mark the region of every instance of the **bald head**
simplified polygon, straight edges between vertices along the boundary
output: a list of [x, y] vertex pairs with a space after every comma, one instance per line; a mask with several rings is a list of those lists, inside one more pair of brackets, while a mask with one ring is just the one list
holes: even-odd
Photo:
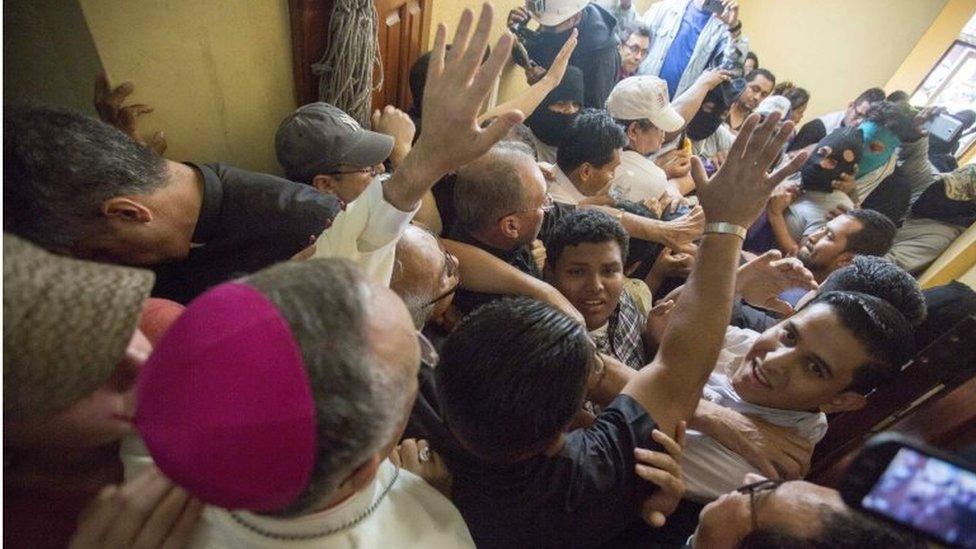
[[459, 221], [470, 232], [486, 231], [502, 217], [517, 211], [530, 208], [533, 196], [539, 192], [538, 187], [544, 192], [545, 180], [533, 157], [521, 144], [512, 142], [501, 142], [479, 158], [458, 170], [455, 188], [455, 202]]

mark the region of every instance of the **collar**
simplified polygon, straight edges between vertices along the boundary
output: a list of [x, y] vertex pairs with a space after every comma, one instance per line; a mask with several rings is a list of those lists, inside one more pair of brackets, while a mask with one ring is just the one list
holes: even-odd
[[280, 518], [243, 511], [233, 511], [221, 510], [224, 519], [238, 528], [247, 529], [264, 538], [296, 541], [323, 537], [348, 530], [364, 522], [368, 522], [373, 513], [383, 502], [396, 481], [400, 470], [387, 459], [383, 461], [372, 483], [367, 487], [353, 495], [338, 505], [316, 513], [292, 518]]
[[200, 212], [191, 239], [191, 246], [204, 244], [212, 238], [217, 231], [223, 196], [223, 184], [216, 172], [208, 166], [185, 162], [203, 176], [203, 189]]
[[549, 193], [555, 201], [576, 205], [586, 198], [577, 188], [574, 184], [558, 165], [554, 165], [554, 172], [555, 180], [550, 183], [549, 188]]

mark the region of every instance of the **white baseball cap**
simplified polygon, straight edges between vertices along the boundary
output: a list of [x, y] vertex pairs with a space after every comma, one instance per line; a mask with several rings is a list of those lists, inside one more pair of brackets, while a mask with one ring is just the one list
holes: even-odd
[[543, 26], [557, 26], [578, 13], [590, 2], [587, 0], [526, 0], [526, 8], [534, 18]]
[[791, 109], [791, 103], [786, 97], [777, 95], [771, 95], [762, 100], [756, 108], [754, 112], [767, 115], [775, 112], [779, 112], [781, 116], [781, 120], [784, 121]]
[[611, 92], [606, 102], [606, 108], [610, 115], [619, 120], [633, 120], [648, 119], [657, 127], [667, 132], [676, 132], [685, 125], [685, 121], [669, 102], [668, 90], [666, 81], [656, 76], [642, 75], [626, 78], [618, 83]]

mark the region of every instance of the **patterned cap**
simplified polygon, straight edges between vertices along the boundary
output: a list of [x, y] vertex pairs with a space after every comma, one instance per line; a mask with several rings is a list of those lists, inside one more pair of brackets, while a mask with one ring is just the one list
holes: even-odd
[[143, 302], [148, 298], [155, 277], [150, 271], [102, 264], [54, 255], [20, 238], [4, 233], [3, 238], [3, 366], [4, 414], [9, 418], [46, 416], [62, 411], [106, 382], [116, 369], [137, 326]]

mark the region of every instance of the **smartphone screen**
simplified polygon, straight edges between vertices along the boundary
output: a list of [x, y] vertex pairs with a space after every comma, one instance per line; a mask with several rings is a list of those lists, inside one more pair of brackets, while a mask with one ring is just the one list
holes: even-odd
[[931, 134], [946, 142], [952, 141], [964, 123], [952, 116], [942, 114], [930, 121], [926, 126], [926, 130]]
[[927, 533], [950, 544], [976, 548], [976, 474], [934, 457], [925, 455], [910, 448], [901, 447], [861, 503], [862, 507], [889, 518], [904, 525]]

